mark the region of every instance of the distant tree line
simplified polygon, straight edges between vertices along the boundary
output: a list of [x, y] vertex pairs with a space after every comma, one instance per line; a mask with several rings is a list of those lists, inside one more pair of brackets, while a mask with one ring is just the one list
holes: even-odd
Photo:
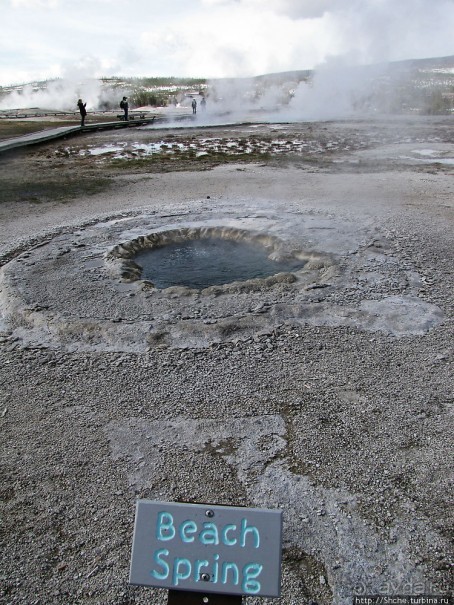
[[151, 92], [146, 90], [139, 90], [132, 91], [130, 98], [131, 104], [136, 107], [145, 106], [159, 107], [163, 107], [167, 106], [168, 102], [168, 94], [164, 93]]
[[150, 87], [170, 87], [174, 86], [179, 87], [194, 87], [208, 84], [206, 78], [190, 78], [168, 77], [145, 77], [143, 78], [135, 78], [125, 79], [124, 81], [135, 86]]
[[426, 102], [422, 112], [429, 115], [436, 115], [452, 113], [454, 110], [454, 87], [451, 87], [451, 92], [445, 92], [441, 90], [437, 90], [432, 92]]
[[102, 99], [100, 103], [100, 109], [107, 110], [116, 108], [117, 104], [112, 93], [113, 91], [118, 96], [119, 92], [118, 89], [121, 89], [121, 94], [128, 96], [131, 108], [145, 106], [160, 107], [164, 107], [173, 102], [178, 98], [182, 97], [188, 92], [192, 92], [197, 89], [206, 88], [208, 81], [204, 78], [155, 77], [126, 78], [116, 77], [104, 77], [102, 80], [107, 94]]

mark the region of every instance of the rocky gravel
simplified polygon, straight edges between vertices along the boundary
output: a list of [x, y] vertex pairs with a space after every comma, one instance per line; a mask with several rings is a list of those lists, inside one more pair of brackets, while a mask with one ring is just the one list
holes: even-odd
[[[342, 132], [361, 142], [372, 131], [378, 140], [361, 149], [337, 149], [318, 165], [305, 159], [271, 158], [263, 163], [226, 164], [202, 173], [187, 166], [185, 171], [109, 175], [113, 186], [107, 192], [75, 196], [63, 201], [43, 199], [39, 205], [22, 198], [1, 205], [2, 288], [0, 293], [0, 425], [3, 564], [0, 572], [0, 603], [25, 604], [166, 604], [167, 591], [127, 584], [137, 498], [275, 508], [284, 510], [283, 564], [281, 599], [244, 598], [247, 605], [351, 604], [353, 595], [429, 594], [452, 595], [452, 169], [448, 163], [421, 163], [407, 153], [438, 144], [444, 159], [454, 156], [451, 122], [415, 119], [401, 123], [400, 149], [389, 150], [389, 125], [382, 138], [383, 122], [311, 124], [311, 140], [319, 135], [325, 146]], [[157, 223], [239, 219], [244, 208], [254, 208], [254, 220], [272, 221], [281, 236], [300, 237], [288, 217], [321, 217], [333, 226], [333, 238], [317, 239], [313, 249], [331, 255], [341, 276], [328, 287], [230, 295], [256, 316], [272, 316], [272, 304], [281, 304], [278, 318], [238, 334], [234, 317], [221, 337], [195, 344], [176, 337], [178, 325], [192, 320], [189, 304], [186, 317], [168, 318], [169, 331], [174, 330], [172, 340], [151, 340], [146, 347], [88, 347], [72, 333], [71, 347], [46, 333], [46, 315], [35, 308], [35, 319], [44, 320], [32, 339], [29, 325], [13, 325], [8, 308], [14, 263], [25, 253], [24, 266], [41, 277], [40, 295], [57, 305], [59, 286], [50, 279], [52, 273], [40, 267], [46, 247], [78, 231], [93, 238], [97, 229], [103, 239], [113, 221], [129, 222], [146, 215]], [[55, 148], [50, 145], [8, 160], [0, 178], [22, 165], [31, 178]], [[400, 331], [382, 320], [382, 303], [391, 297], [411, 298], [407, 317], [393, 318]], [[67, 322], [73, 321], [75, 309], [90, 307], [81, 300], [91, 290], [93, 271], [80, 274], [73, 307], [68, 302]], [[321, 321], [296, 313], [308, 304], [332, 309]], [[370, 322], [350, 321], [352, 311], [372, 300], [377, 306], [368, 308]], [[422, 326], [418, 310], [428, 305], [437, 310], [437, 321]], [[20, 296], [37, 300], [28, 284]], [[238, 128], [224, 136], [248, 136]], [[185, 299], [169, 297], [184, 309]], [[212, 313], [211, 302], [198, 307]], [[104, 312], [92, 301], [93, 314]], [[57, 308], [64, 326], [65, 308]], [[109, 246], [118, 243], [118, 235], [110, 237]], [[77, 175], [82, 179], [86, 155]], [[399, 147], [397, 130], [391, 145]]]

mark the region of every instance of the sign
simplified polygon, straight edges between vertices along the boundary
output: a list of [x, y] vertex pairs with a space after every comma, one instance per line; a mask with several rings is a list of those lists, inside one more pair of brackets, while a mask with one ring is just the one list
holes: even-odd
[[146, 500], [139, 500], [137, 504], [129, 583], [186, 591], [276, 597], [280, 596], [282, 520], [282, 511], [262, 509], [197, 504], [169, 503]]

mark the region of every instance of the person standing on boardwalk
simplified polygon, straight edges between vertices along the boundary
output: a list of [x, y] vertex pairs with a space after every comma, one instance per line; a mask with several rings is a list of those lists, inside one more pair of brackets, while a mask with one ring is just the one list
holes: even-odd
[[128, 121], [128, 103], [127, 98], [125, 95], [120, 103], [120, 107], [124, 110], [124, 120], [127, 121]]
[[191, 103], [192, 107], [193, 114], [196, 114], [197, 110], [197, 102], [194, 98]]
[[85, 118], [87, 114], [86, 107], [86, 103], [83, 103], [82, 99], [79, 99], [77, 105], [78, 106], [81, 117], [81, 126], [83, 127], [85, 122]]

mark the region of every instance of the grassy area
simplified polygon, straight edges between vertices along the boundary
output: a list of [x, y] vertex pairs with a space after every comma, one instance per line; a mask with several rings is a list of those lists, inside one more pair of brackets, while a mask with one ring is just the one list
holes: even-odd
[[0, 197], [0, 203], [11, 202], [25, 202], [37, 204], [50, 201], [57, 201], [64, 202], [81, 195], [92, 195], [100, 192], [106, 189], [111, 183], [110, 179], [105, 177], [86, 177], [82, 179], [77, 179], [65, 177], [61, 179], [26, 179], [22, 180], [1, 178]]

